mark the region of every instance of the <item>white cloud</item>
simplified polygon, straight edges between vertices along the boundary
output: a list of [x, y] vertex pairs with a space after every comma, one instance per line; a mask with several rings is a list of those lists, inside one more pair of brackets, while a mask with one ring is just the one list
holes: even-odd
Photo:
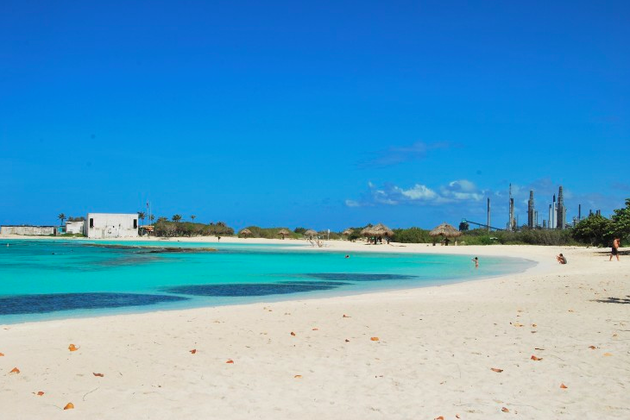
[[397, 205], [401, 204], [422, 205], [436, 205], [448, 203], [471, 201], [481, 201], [484, 197], [483, 192], [478, 190], [474, 183], [467, 180], [457, 180], [451, 182], [444, 186], [439, 187], [439, 193], [435, 190], [425, 185], [418, 183], [407, 189], [391, 184], [386, 184], [379, 188], [369, 181], [368, 186], [368, 192], [364, 194], [362, 200], [346, 200], [347, 207], [355, 207], [381, 205]]
[[404, 190], [397, 187], [402, 195], [412, 200], [432, 200], [438, 197], [437, 193], [424, 185], [416, 184], [415, 186], [407, 190]]

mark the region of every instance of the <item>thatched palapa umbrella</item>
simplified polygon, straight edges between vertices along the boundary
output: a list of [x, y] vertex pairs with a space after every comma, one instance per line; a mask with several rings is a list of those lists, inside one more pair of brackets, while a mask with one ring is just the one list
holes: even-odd
[[290, 235], [292, 233], [286, 229], [280, 229], [278, 232], [278, 236], [279, 234], [282, 238], [282, 240], [284, 240], [286, 235]]
[[348, 236], [354, 233], [354, 230], [349, 228], [347, 229], [341, 233], [343, 234], [341, 235]]
[[375, 245], [378, 238], [386, 237], [388, 242], [390, 238], [394, 235], [394, 232], [386, 226], [380, 223], [377, 225], [365, 228], [361, 232], [362, 235], [370, 238], [374, 238]]
[[458, 237], [462, 235], [462, 232], [458, 231], [456, 228], [449, 224], [443, 223], [432, 230], [428, 235], [435, 237], [439, 236], [443, 237], [446, 245], [448, 245], [448, 239], [446, 238], [453, 237]]
[[246, 237], [252, 235], [252, 233], [249, 229], [245, 228], [239, 232], [239, 236], [244, 236], [242, 237], [248, 238]]
[[306, 237], [308, 237], [310, 239], [316, 238], [318, 234], [315, 230], [309, 229], [305, 231], [303, 235]]

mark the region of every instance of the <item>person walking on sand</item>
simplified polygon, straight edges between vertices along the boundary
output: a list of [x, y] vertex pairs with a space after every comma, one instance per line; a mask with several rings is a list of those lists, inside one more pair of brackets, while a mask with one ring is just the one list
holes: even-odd
[[609, 261], [612, 261], [613, 256], [616, 256], [617, 261], [619, 261], [619, 252], [620, 240], [619, 238], [615, 238], [612, 245], [611, 255], [610, 256]]

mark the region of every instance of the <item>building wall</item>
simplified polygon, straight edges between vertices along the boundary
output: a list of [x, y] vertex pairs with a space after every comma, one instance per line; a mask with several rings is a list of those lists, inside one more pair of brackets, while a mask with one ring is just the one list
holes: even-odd
[[66, 224], [66, 233], [75, 234], [84, 234], [85, 222], [86, 221], [67, 221]]
[[85, 233], [88, 238], [117, 238], [138, 237], [138, 214], [119, 214], [97, 213], [88, 213], [85, 224]]
[[0, 234], [5, 235], [13, 235], [36, 236], [43, 236], [56, 235], [58, 227], [52, 226], [2, 226], [0, 229]]

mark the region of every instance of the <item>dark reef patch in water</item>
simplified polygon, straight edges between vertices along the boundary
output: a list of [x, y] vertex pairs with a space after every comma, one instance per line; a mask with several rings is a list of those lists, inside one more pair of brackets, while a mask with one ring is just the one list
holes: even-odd
[[165, 289], [164, 292], [188, 295], [198, 296], [229, 297], [261, 296], [307, 292], [329, 290], [339, 287], [342, 283], [331, 282], [327, 283], [317, 282], [282, 282], [284, 283], [266, 284], [239, 284], [199, 285], [178, 286]]
[[201, 247], [196, 247], [192, 248], [184, 247], [166, 247], [135, 245], [102, 244], [87, 243], [82, 246], [111, 249], [128, 250], [134, 250], [140, 253], [147, 253], [151, 254], [162, 253], [198, 253], [217, 252], [217, 248]]
[[305, 276], [323, 280], [336, 281], [374, 281], [397, 280], [409, 280], [417, 278], [417, 276], [409, 275], [385, 274], [376, 274], [354, 273], [309, 273], [302, 275]]
[[280, 284], [304, 285], [311, 286], [332, 286], [337, 287], [345, 285], [350, 285], [351, 283], [332, 281], [284, 281], [277, 283]]
[[32, 314], [81, 309], [91, 309], [114, 308], [134, 306], [144, 306], [158, 303], [188, 300], [187, 298], [175, 296], [123, 293], [69, 293], [67, 294], [51, 294], [21, 295], [4, 297], [0, 297], [0, 315]]

